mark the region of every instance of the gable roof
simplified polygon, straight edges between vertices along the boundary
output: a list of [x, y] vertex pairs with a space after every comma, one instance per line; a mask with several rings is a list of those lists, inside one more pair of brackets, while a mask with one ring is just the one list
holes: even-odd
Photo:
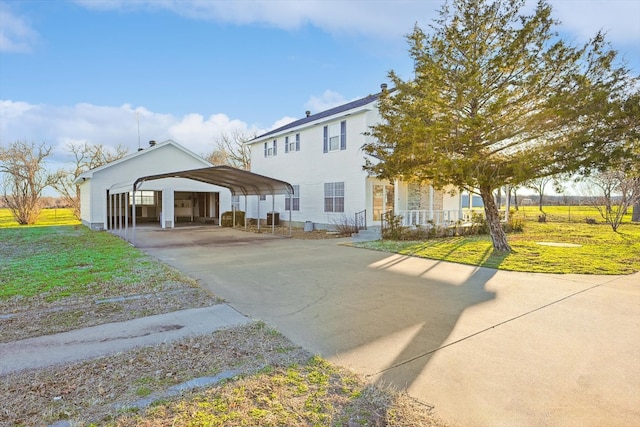
[[228, 166], [214, 166], [206, 168], [188, 170], [147, 176], [139, 178], [133, 184], [135, 189], [140, 184], [145, 181], [169, 178], [186, 178], [204, 183], [216, 185], [227, 188], [235, 195], [289, 195], [293, 194], [293, 189], [292, 185], [284, 181], [279, 180]]
[[144, 155], [153, 150], [156, 150], [166, 146], [171, 145], [177, 148], [195, 159], [200, 161], [203, 165], [211, 166], [212, 164], [183, 146], [172, 140], [166, 140], [151, 147], [143, 149], [127, 155], [119, 159], [114, 161], [82, 173], [74, 180], [74, 184], [87, 179], [91, 179], [95, 173], [109, 168], [119, 164]]
[[251, 144], [271, 135], [280, 133], [300, 126], [312, 122], [360, 108], [377, 101], [381, 94], [382, 93], [376, 93], [378, 94], [369, 95], [363, 98], [356, 100], [350, 102], [303, 118], [295, 121], [283, 126], [260, 135], [249, 141], [246, 143]]

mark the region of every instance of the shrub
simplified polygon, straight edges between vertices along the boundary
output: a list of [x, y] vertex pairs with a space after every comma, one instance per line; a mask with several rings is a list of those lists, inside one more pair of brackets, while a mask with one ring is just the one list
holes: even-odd
[[588, 217], [584, 219], [587, 224], [593, 225], [597, 223], [596, 219]]
[[399, 215], [394, 215], [390, 213], [383, 215], [383, 222], [382, 237], [387, 239], [394, 240], [406, 240], [406, 235], [403, 239], [403, 235], [406, 228], [402, 226], [403, 217]]
[[503, 228], [504, 228], [505, 232], [509, 233], [510, 232], [523, 232], [524, 230], [525, 224], [525, 220], [522, 218], [516, 218], [512, 216], [510, 216], [508, 222], [504, 224]]
[[[221, 216], [221, 226], [226, 227], [233, 227], [233, 211], [225, 211]], [[245, 212], [241, 211], [235, 211], [235, 225], [244, 225]]]
[[337, 219], [332, 220], [333, 229], [338, 233], [343, 236], [349, 236], [359, 231], [356, 229], [355, 218], [350, 218], [345, 215]]

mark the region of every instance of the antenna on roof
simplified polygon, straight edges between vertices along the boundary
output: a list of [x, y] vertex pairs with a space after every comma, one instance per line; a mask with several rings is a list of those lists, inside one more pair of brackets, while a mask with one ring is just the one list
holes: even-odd
[[140, 135], [139, 115], [139, 114], [138, 110], [137, 112], [136, 110], [137, 129], [138, 137], [138, 151], [140, 151], [141, 150]]

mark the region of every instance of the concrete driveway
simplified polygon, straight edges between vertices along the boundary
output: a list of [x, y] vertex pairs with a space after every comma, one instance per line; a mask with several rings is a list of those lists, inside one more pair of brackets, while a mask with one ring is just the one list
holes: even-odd
[[640, 425], [640, 276], [593, 276], [514, 273], [388, 254], [338, 245], [349, 240], [297, 240], [209, 227], [168, 230], [138, 230], [137, 243], [143, 250], [194, 277], [237, 310], [272, 325], [297, 344], [333, 362], [351, 368], [375, 382], [396, 385], [434, 408], [450, 424], [468, 426], [538, 426], [542, 425], [621, 426]]

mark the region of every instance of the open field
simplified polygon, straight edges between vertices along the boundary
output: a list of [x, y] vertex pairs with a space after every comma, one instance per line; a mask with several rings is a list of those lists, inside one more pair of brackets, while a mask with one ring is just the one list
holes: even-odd
[[[79, 225], [81, 222], [74, 217], [71, 209], [65, 208], [48, 208], [42, 210], [37, 223], [34, 225], [39, 227], [43, 226], [62, 225]], [[10, 210], [7, 208], [0, 208], [0, 228], [7, 227], [23, 227], [18, 224], [13, 217]]]
[[[401, 393], [369, 385], [362, 379], [307, 353], [274, 330], [259, 322], [221, 330], [214, 333], [124, 352], [111, 356], [40, 370], [19, 372], [0, 377], [0, 426], [46, 425], [66, 419], [73, 425], [218, 425], [222, 426], [249, 425], [299, 426], [362, 425], [412, 426], [445, 425], [431, 413], [430, 408]], [[75, 225], [50, 227], [3, 227], [0, 232], [0, 343], [182, 309], [216, 304], [221, 301], [200, 288], [194, 280], [158, 262], [114, 236]], [[182, 387], [190, 381], [214, 376], [222, 378], [219, 382], [174, 394], [170, 390]]]
[[629, 214], [617, 233], [599, 219], [597, 224], [586, 224], [585, 218], [598, 218], [596, 209], [588, 207], [545, 207], [547, 223], [538, 223], [539, 211], [537, 207], [528, 206], [516, 213], [515, 218], [525, 218], [524, 232], [509, 234], [508, 240], [514, 252], [508, 254], [494, 253], [489, 235], [432, 239], [424, 241], [383, 241], [358, 243], [356, 246], [408, 255], [513, 271], [549, 273], [605, 274], [629, 274], [640, 270], [640, 224], [630, 222]]

